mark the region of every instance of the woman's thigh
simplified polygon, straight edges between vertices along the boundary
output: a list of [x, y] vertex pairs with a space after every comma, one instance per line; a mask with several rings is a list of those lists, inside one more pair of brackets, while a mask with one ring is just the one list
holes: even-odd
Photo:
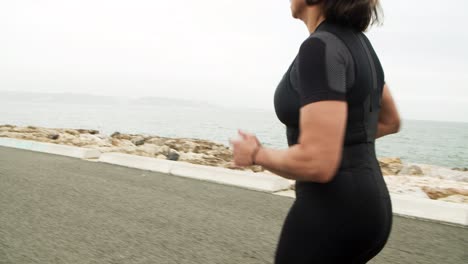
[[[316, 202], [303, 198], [295, 200], [286, 217], [281, 231], [275, 254], [275, 264], [348, 263], [366, 263], [364, 262], [355, 262], [354, 260], [368, 253], [372, 254], [376, 254], [374, 249], [379, 238], [374, 232], [368, 232], [370, 227], [364, 222], [356, 222], [361, 211], [367, 214], [366, 210], [372, 210], [372, 208], [360, 209], [351, 207], [343, 208], [333, 208], [332, 206], [324, 207], [319, 207]], [[375, 218], [369, 220], [379, 222]]]
[[325, 216], [315, 212], [310, 211], [305, 202], [296, 199], [289, 211], [285, 219], [278, 242], [275, 257], [275, 264], [300, 264], [323, 263], [339, 263], [340, 259], [347, 252], [339, 252], [339, 248], [338, 241], [334, 241], [335, 237], [332, 230], [334, 221], [330, 221], [326, 224]]

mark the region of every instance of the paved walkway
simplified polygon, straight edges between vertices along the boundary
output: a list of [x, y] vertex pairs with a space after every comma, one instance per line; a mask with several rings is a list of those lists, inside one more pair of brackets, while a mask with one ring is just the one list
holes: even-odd
[[[291, 198], [234, 187], [123, 167], [22, 150], [0, 147], [0, 264], [47, 263], [133, 263], [182, 264], [249, 264], [272, 263], [275, 249], [282, 223], [293, 201]], [[410, 219], [395, 216], [391, 237], [385, 249], [371, 263], [468, 263], [468, 229], [448, 225]]]

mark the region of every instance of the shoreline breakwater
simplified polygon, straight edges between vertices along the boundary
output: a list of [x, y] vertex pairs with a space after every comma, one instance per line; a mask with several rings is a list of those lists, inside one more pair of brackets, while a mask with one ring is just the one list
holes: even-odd
[[[173, 138], [144, 134], [126, 134], [115, 132], [110, 135], [101, 134], [98, 130], [88, 129], [58, 128], [50, 128], [31, 126], [0, 125], [0, 137], [12, 138], [95, 149], [102, 153], [115, 152], [175, 161], [182, 161], [194, 164], [218, 167], [242, 171], [267, 172], [263, 167], [257, 165], [245, 167], [234, 166], [232, 152], [228, 146], [207, 140], [194, 138]], [[388, 188], [391, 193], [403, 194], [415, 197], [459, 203], [468, 204], [468, 168], [450, 168], [426, 164], [408, 163], [397, 157], [379, 157], [378, 159]], [[291, 188], [295, 188], [292, 183]]]

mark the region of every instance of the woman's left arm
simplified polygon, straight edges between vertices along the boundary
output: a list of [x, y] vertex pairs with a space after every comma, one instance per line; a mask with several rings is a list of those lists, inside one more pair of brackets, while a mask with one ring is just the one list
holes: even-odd
[[328, 100], [315, 102], [303, 106], [300, 111], [300, 135], [298, 139], [298, 144], [292, 146], [284, 150], [278, 150], [266, 147], [262, 147], [258, 152], [255, 159], [256, 164], [262, 166], [266, 169], [280, 176], [293, 180], [308, 181], [321, 183], [325, 183], [331, 181], [340, 163], [345, 131], [347, 112], [347, 103], [343, 101]]
[[[332, 180], [340, 164], [347, 119], [347, 100], [346, 95], [348, 87], [346, 77], [349, 69], [348, 65], [352, 65], [352, 57], [344, 44], [336, 37], [317, 34], [304, 41], [300, 48], [296, 63], [298, 86], [294, 89], [298, 91], [300, 107], [299, 116], [299, 133], [298, 143], [285, 150], [278, 150], [262, 147], [255, 157], [255, 163], [283, 177], [295, 180], [325, 183]], [[235, 152], [238, 161], [243, 164], [248, 164], [249, 158], [242, 159], [242, 153], [252, 153], [250, 148], [244, 144], [244, 148], [237, 147]], [[252, 136], [243, 135], [247, 142], [255, 142]]]

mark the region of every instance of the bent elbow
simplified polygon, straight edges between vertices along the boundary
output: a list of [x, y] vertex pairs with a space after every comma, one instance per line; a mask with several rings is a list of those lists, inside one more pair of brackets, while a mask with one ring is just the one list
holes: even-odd
[[[336, 169], [334, 169], [330, 167], [320, 167], [322, 168], [317, 168], [308, 175], [308, 179], [313, 182], [325, 184], [331, 182], [333, 179], [336, 173]], [[321, 163], [325, 165], [326, 162]]]
[[302, 181], [312, 182], [317, 183], [325, 183], [330, 180], [329, 179], [330, 175], [326, 173], [326, 171], [322, 168], [317, 167], [319, 166], [313, 167], [308, 167], [303, 169], [301, 174], [298, 171], [297, 175], [299, 176]]
[[395, 133], [395, 134], [399, 132], [401, 129], [401, 119], [400, 121], [399, 117], [393, 125], [393, 133]]
[[336, 170], [329, 170], [327, 171], [322, 173], [321, 176], [320, 178], [319, 176], [319, 181], [317, 182], [324, 184], [331, 182], [334, 178], [336, 173]]
[[306, 181], [321, 183], [327, 183], [333, 180], [340, 162], [341, 158], [341, 151], [340, 147], [326, 146], [321, 146], [307, 149], [305, 156], [309, 158], [303, 158], [300, 168], [301, 166], [302, 178]]

